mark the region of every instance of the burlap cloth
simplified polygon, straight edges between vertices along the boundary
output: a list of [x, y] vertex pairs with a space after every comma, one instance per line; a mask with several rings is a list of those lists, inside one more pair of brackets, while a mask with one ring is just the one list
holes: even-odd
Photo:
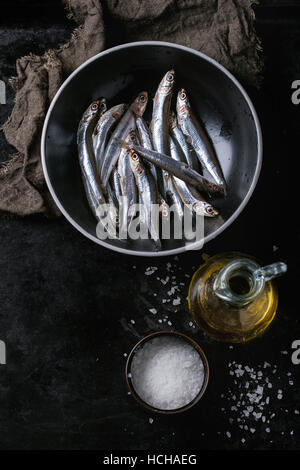
[[[15, 93], [15, 103], [11, 115], [2, 128], [8, 142], [16, 148], [17, 152], [8, 162], [0, 167], [0, 216], [11, 214], [22, 216], [35, 213], [58, 215], [59, 212], [46, 188], [40, 158], [40, 139], [43, 122], [49, 104], [64, 79], [84, 61], [103, 50], [108, 45], [115, 44], [114, 37], [120, 42], [127, 42], [141, 40], [159, 40], [179, 43], [201, 51], [220, 62], [241, 80], [254, 86], [258, 85], [262, 69], [261, 48], [254, 27], [254, 13], [250, 4], [257, 3], [251, 0], [68, 0], [65, 4], [69, 14], [79, 25], [74, 32], [69, 42], [55, 50], [49, 50], [43, 56], [29, 55], [18, 59], [16, 65], [17, 76], [11, 79], [10, 83]], [[118, 35], [116, 31], [121, 31], [121, 41]]]

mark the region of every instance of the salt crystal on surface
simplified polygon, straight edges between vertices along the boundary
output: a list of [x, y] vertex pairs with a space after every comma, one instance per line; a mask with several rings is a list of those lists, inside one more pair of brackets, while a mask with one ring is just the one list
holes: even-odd
[[151, 275], [159, 268], [155, 267], [148, 267], [145, 272], [145, 275]]
[[186, 405], [192, 401], [197, 395], [201, 389], [204, 379], [204, 368], [202, 360], [195, 348], [180, 338], [172, 337], [166, 335], [149, 340], [144, 346], [138, 349], [134, 355], [131, 366], [132, 379], [132, 383], [136, 392], [146, 403], [159, 409], [167, 410], [176, 409]]
[[155, 308], [151, 308], [150, 310], [149, 308], [150, 313], [155, 314], [157, 313], [157, 310]]

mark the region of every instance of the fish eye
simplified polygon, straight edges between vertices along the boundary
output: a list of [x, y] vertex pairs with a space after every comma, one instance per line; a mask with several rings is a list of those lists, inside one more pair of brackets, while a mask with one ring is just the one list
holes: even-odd
[[183, 100], [187, 99], [186, 98], [186, 94], [183, 90], [183, 92], [181, 92], [180, 98]]
[[166, 79], [168, 79], [166, 80], [170, 82], [173, 81], [174, 77], [174, 74], [171, 72], [170, 71], [167, 75]]
[[147, 100], [146, 99], [144, 95], [140, 95], [139, 100], [139, 101], [143, 103]]
[[94, 111], [96, 111], [98, 108], [98, 104], [97, 103], [93, 103], [91, 106], [91, 110]]
[[135, 161], [139, 160], [138, 159], [138, 155], [135, 153], [132, 154], [132, 159]]
[[102, 109], [106, 108], [106, 106], [105, 102], [103, 102], [100, 104], [100, 108]]
[[209, 215], [210, 214], [214, 213], [214, 210], [212, 206], [208, 206], [206, 209], [206, 211]]

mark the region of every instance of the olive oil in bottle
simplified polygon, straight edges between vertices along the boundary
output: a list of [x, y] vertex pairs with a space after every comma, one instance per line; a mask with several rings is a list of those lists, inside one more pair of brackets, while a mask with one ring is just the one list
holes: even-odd
[[272, 279], [286, 272], [287, 267], [284, 263], [278, 262], [262, 268], [254, 258], [237, 252], [230, 252], [216, 255], [210, 258], [195, 272], [190, 284], [188, 296], [189, 309], [195, 322], [209, 335], [219, 340], [234, 342], [245, 342], [254, 338], [265, 330], [273, 320], [276, 313], [278, 301], [277, 289]]

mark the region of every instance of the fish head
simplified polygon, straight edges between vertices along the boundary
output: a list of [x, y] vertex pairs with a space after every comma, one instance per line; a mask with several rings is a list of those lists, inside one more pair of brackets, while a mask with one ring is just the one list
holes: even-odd
[[214, 208], [211, 204], [201, 201], [201, 203], [195, 202], [197, 203], [193, 204], [193, 209], [197, 215], [202, 215], [210, 217], [214, 217], [218, 215], [219, 214], [218, 210]]
[[160, 83], [158, 88], [158, 92], [161, 94], [167, 95], [171, 93], [172, 92], [175, 81], [175, 72], [172, 68], [172, 70], [169, 70], [164, 76]]
[[130, 149], [130, 145], [133, 144], [137, 143], [137, 140], [135, 130], [131, 130], [125, 140], [126, 144], [128, 144]]
[[177, 99], [176, 108], [178, 117], [179, 119], [187, 117], [189, 115], [190, 105], [188, 97], [186, 92], [184, 88], [183, 88], [178, 92]]
[[106, 99], [104, 98], [102, 98], [98, 100], [99, 104], [98, 103], [99, 109], [99, 111], [100, 115], [104, 114], [107, 110], [107, 106]]
[[139, 173], [139, 174], [143, 172], [143, 168], [141, 165], [140, 157], [139, 156], [133, 148], [129, 153], [130, 159], [130, 164], [133, 172], [135, 173], [135, 172]]
[[98, 116], [100, 112], [100, 100], [95, 100], [88, 107], [83, 115], [81, 122], [90, 122], [90, 121]]
[[120, 104], [118, 105], [117, 105], [112, 108], [111, 107], [110, 113], [115, 119], [119, 119], [123, 114], [126, 108], [126, 105], [124, 104]]
[[139, 115], [137, 116], [142, 116], [146, 108], [148, 100], [148, 93], [145, 91], [144, 91], [140, 93], [139, 94], [134, 101], [133, 104], [132, 108], [135, 114]]

